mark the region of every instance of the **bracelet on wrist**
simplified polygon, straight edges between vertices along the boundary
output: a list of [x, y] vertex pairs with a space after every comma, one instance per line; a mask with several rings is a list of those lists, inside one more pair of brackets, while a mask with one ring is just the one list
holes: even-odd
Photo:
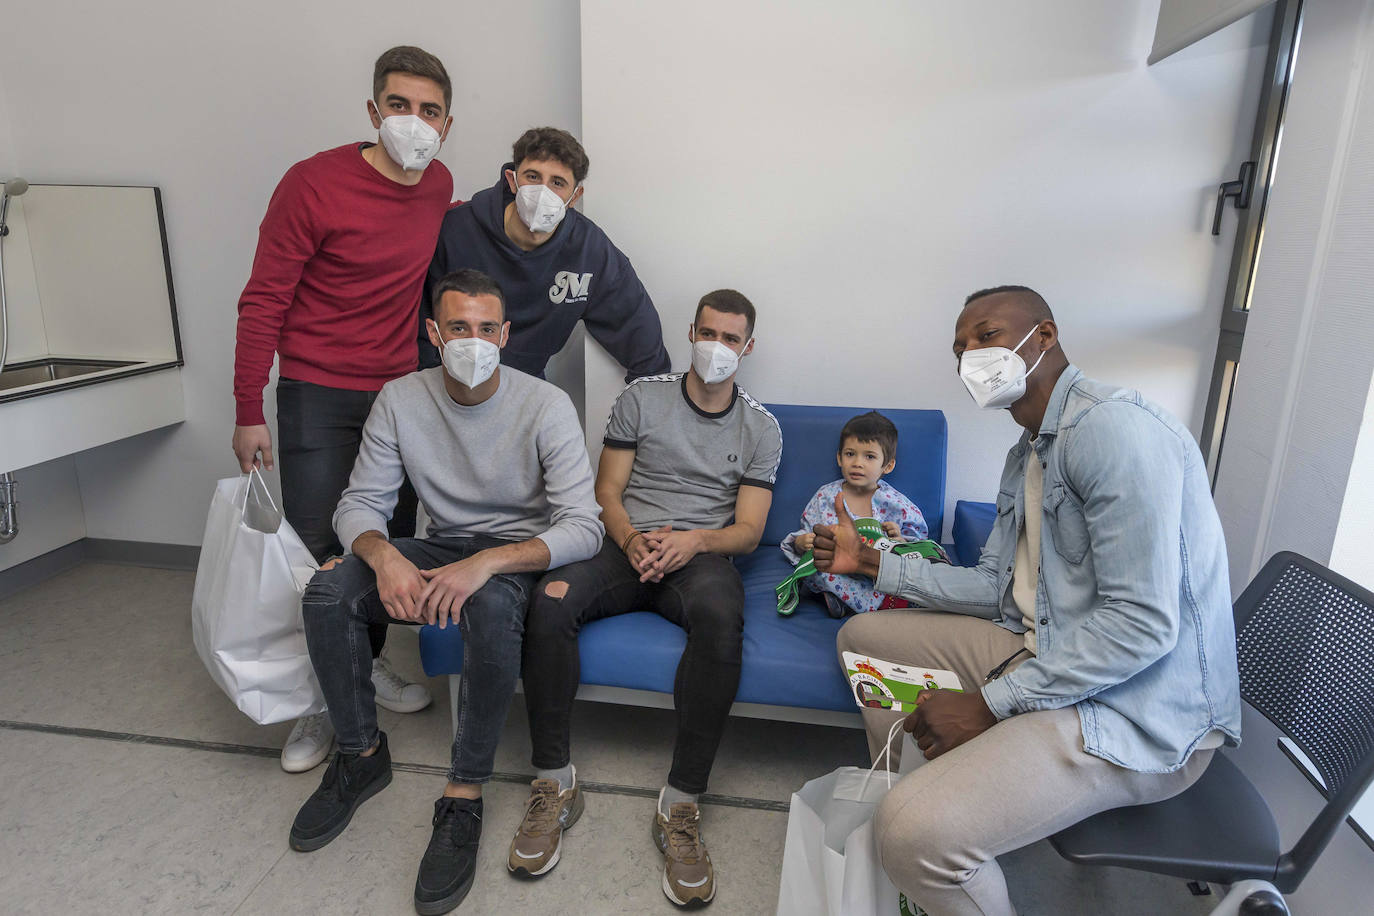
[[642, 532], [638, 530], [633, 530], [622, 543], [622, 552], [628, 553], [629, 547], [630, 545], [636, 537], [642, 536]]

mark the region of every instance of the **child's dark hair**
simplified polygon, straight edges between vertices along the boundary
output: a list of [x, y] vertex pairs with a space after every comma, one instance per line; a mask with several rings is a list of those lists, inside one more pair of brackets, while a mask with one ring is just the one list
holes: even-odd
[[871, 411], [848, 420], [840, 434], [837, 453], [843, 450], [846, 439], [853, 437], [860, 442], [877, 442], [883, 453], [884, 463], [895, 460], [897, 451], [898, 433], [894, 423], [877, 411]]

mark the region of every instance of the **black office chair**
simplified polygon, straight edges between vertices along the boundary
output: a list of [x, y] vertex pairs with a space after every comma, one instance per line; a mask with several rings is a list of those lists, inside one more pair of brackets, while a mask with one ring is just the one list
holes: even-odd
[[1282, 852], [1273, 815], [1253, 785], [1223, 753], [1217, 752], [1203, 776], [1185, 792], [1161, 803], [1104, 811], [1049, 838], [1062, 857], [1079, 864], [1118, 866], [1183, 878], [1200, 894], [1206, 884], [1234, 886], [1214, 913], [1288, 914], [1282, 895], [1296, 889], [1374, 777], [1374, 593], [1293, 552], [1275, 554], [1234, 604], [1241, 696], [1280, 729], [1316, 767], [1328, 802], [1290, 851]]

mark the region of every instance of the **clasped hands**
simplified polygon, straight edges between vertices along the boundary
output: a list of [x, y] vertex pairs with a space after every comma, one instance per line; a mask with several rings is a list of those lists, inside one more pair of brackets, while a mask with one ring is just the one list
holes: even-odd
[[394, 549], [375, 569], [379, 596], [389, 615], [399, 620], [437, 624], [442, 630], [449, 623], [458, 624], [463, 606], [493, 575], [481, 552], [450, 564], [430, 569], [420, 569]]
[[693, 530], [674, 530], [669, 524], [648, 532], [633, 531], [626, 539], [622, 548], [634, 569], [640, 573], [640, 582], [660, 582], [665, 575], [681, 568], [702, 550], [700, 531]]

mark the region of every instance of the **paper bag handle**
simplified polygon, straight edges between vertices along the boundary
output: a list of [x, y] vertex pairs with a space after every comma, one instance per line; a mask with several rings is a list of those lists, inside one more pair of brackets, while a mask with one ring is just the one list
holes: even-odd
[[887, 787], [890, 791], [892, 785], [891, 760], [891, 746], [896, 733], [904, 721], [904, 717], [896, 719], [888, 733], [886, 743], [882, 751], [877, 756], [865, 777], [860, 790], [861, 795], [866, 791], [868, 783], [880, 763], [885, 763], [885, 770]]
[[246, 504], [253, 488], [253, 482], [256, 480], [273, 511], [281, 513], [272, 497], [271, 493], [255, 464], [245, 476], [248, 477], [248, 484], [244, 489], [243, 497], [240, 503], [240, 512], [246, 511]]

